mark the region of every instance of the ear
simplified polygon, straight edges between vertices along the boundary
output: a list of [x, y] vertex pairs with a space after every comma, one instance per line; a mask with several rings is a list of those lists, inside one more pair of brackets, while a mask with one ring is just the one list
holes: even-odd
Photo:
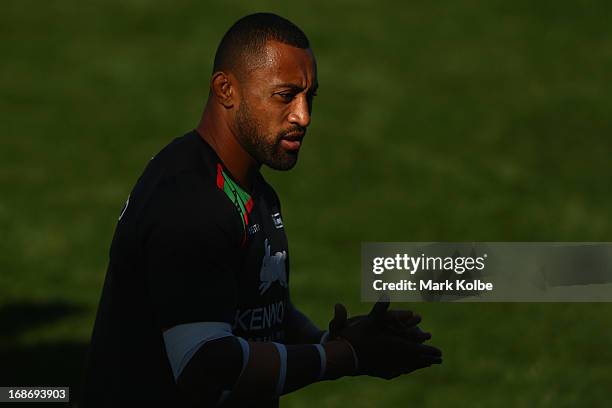
[[234, 78], [230, 75], [224, 72], [220, 71], [213, 74], [211, 81], [211, 90], [214, 96], [219, 103], [228, 109], [234, 106], [236, 97], [235, 93]]

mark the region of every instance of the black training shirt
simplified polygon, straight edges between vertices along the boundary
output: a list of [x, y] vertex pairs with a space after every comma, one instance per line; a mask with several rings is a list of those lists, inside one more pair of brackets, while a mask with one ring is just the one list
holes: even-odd
[[133, 401], [176, 407], [181, 405], [167, 357], [162, 334], [164, 330], [183, 323], [213, 321], [231, 323], [235, 335], [254, 340], [284, 342], [285, 313], [288, 303], [289, 254], [278, 196], [259, 174], [250, 193], [237, 184], [214, 151], [195, 130], [174, 140], [150, 161], [131, 193], [120, 215], [110, 251], [110, 259], [92, 337], [89, 364], [82, 406], [118, 406]]

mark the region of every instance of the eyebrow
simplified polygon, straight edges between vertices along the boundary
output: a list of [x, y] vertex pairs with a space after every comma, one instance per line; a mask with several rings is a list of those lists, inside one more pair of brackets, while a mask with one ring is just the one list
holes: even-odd
[[[276, 88], [288, 88], [296, 92], [302, 92], [305, 88], [302, 87], [294, 83], [280, 83], [282, 84], [277, 84], [273, 86]], [[316, 92], [319, 85], [317, 81], [311, 89], [311, 92]]]

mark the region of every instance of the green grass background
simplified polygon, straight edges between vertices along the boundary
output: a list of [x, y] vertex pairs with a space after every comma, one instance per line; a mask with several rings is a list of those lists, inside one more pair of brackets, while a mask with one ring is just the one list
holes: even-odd
[[[2, 3], [0, 26], [0, 385], [70, 384], [77, 399], [84, 358], [105, 271], [109, 246], [119, 209], [150, 157], [169, 141], [194, 127], [204, 104], [214, 50], [224, 31], [238, 18], [253, 11], [273, 11], [292, 19], [308, 33], [318, 61], [320, 88], [315, 103], [313, 121], [297, 167], [289, 173], [265, 172], [281, 197], [292, 256], [292, 291], [296, 304], [322, 327], [329, 320], [334, 302], [343, 301], [354, 314], [367, 311], [371, 306], [360, 302], [359, 250], [361, 241], [612, 241], [611, 199], [612, 105], [612, 3], [605, 1], [519, 1], [488, 0], [420, 2], [317, 1], [290, 4], [266, 1], [234, 2], [116, 0], [91, 2], [11, 0]], [[445, 351], [445, 364], [388, 382], [369, 378], [352, 378], [314, 385], [282, 398], [283, 407], [373, 407], [606, 406], [610, 399], [612, 356], [611, 304], [407, 304], [424, 316], [423, 326], [434, 333], [433, 343]]]

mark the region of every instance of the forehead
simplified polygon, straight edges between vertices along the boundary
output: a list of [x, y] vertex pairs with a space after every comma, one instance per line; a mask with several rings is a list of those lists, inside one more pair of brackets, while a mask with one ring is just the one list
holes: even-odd
[[309, 87], [316, 83], [316, 61], [311, 49], [303, 49], [275, 41], [268, 41], [265, 46], [261, 61], [255, 65], [250, 73], [251, 78], [255, 80], [264, 81], [270, 84], [279, 83], [292, 83], [304, 87]]

